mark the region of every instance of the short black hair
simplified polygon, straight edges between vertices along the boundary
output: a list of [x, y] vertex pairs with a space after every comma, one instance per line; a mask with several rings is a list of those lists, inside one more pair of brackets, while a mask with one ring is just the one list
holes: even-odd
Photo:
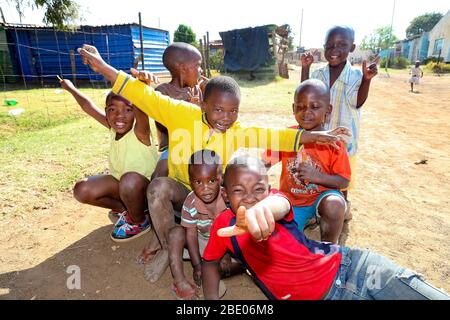
[[328, 103], [330, 102], [330, 92], [326, 84], [320, 80], [316, 79], [309, 79], [307, 80], [302, 82], [297, 88], [294, 95], [294, 100], [295, 102], [297, 96], [304, 91], [308, 89], [312, 88], [317, 91], [327, 99]]
[[199, 165], [203, 164], [212, 165], [222, 166], [222, 160], [221, 158], [215, 151], [207, 149], [203, 149], [197, 151], [192, 154], [189, 160], [188, 165], [188, 172], [190, 172], [191, 167], [194, 165]]
[[245, 168], [257, 172], [261, 175], [267, 176], [267, 171], [266, 167], [264, 163], [261, 159], [250, 155], [238, 155], [240, 156], [233, 157], [227, 164], [224, 175], [223, 179], [224, 187], [226, 187], [227, 183], [227, 176], [233, 171], [239, 168]]
[[105, 108], [109, 106], [110, 105], [112, 100], [118, 100], [124, 102], [125, 104], [129, 106], [133, 106], [131, 102], [123, 97], [114, 93], [115, 92], [110, 91], [108, 95], [106, 97], [105, 104]]
[[203, 96], [204, 101], [207, 101], [208, 98], [211, 94], [213, 90], [218, 90], [221, 92], [227, 92], [235, 96], [240, 100], [241, 95], [240, 94], [240, 89], [238, 84], [233, 78], [226, 76], [219, 76], [212, 79], [207, 83]]
[[334, 26], [327, 31], [325, 39], [325, 43], [327, 42], [329, 37], [332, 33], [341, 32], [347, 34], [352, 43], [354, 43], [355, 37], [355, 33], [354, 29], [348, 26], [342, 25], [337, 25], [335, 26]]
[[169, 70], [172, 75], [176, 72], [176, 67], [181, 63], [185, 63], [195, 59], [201, 58], [201, 54], [196, 47], [186, 43], [180, 42], [174, 42], [166, 48], [163, 54], [163, 63], [165, 67]]

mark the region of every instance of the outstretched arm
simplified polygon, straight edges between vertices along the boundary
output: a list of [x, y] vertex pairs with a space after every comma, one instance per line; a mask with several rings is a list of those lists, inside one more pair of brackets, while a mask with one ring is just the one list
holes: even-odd
[[239, 207], [236, 216], [236, 223], [235, 225], [218, 230], [217, 235], [223, 237], [229, 237], [242, 234], [249, 232], [253, 238], [259, 241], [267, 240], [275, 228], [275, 221], [281, 220], [283, 218], [290, 212], [290, 203], [286, 198], [279, 196], [268, 196], [268, 197], [259, 202], [249, 209], [247, 209], [243, 206]]
[[335, 129], [327, 131], [307, 131], [303, 130], [300, 139], [300, 144], [311, 143], [328, 144], [335, 148], [339, 150], [339, 145], [335, 142], [339, 140], [347, 143], [350, 141], [352, 136], [351, 132], [348, 128], [344, 127], [339, 127]]
[[61, 87], [70, 93], [75, 99], [82, 109], [84, 111], [104, 126], [110, 128], [106, 118], [105, 112], [96, 106], [96, 105], [90, 98], [85, 95], [79, 90], [77, 89], [71, 81], [66, 79], [62, 79], [58, 77], [60, 80]]

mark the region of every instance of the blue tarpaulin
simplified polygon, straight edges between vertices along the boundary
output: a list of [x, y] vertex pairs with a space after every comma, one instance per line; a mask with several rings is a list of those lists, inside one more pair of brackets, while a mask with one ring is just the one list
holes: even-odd
[[224, 64], [227, 71], [238, 71], [242, 70], [247, 71], [255, 71], [262, 65], [266, 64], [270, 60], [271, 56], [269, 50], [268, 32], [266, 26], [252, 28], [238, 29], [219, 33], [221, 37], [225, 49]]

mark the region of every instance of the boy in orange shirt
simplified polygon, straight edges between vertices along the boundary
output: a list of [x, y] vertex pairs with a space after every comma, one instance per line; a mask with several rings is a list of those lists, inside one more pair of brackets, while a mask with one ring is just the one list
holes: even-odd
[[[302, 232], [308, 220], [315, 217], [320, 223], [321, 241], [337, 243], [342, 230], [346, 208], [346, 202], [340, 190], [346, 188], [350, 182], [351, 174], [349, 159], [344, 145], [338, 140], [339, 150], [328, 145], [309, 143], [304, 144], [298, 152], [273, 152], [269, 150], [266, 157], [272, 165], [282, 160], [282, 171], [280, 179], [280, 191], [287, 195], [293, 207], [294, 218]], [[294, 96], [293, 111], [298, 125], [290, 127], [312, 131], [324, 131], [324, 124], [327, 115], [331, 113], [330, 94], [325, 84], [318, 80], [313, 79], [304, 81], [297, 89]]]

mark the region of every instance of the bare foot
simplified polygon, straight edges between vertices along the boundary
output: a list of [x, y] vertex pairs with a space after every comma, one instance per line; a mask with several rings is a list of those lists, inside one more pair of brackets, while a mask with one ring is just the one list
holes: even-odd
[[144, 248], [141, 252], [137, 258], [137, 264], [141, 265], [145, 265], [154, 257], [158, 250], [159, 249], [154, 249]]
[[167, 268], [169, 264], [168, 249], [160, 249], [154, 256], [149, 263], [145, 264], [144, 271], [144, 275], [145, 279], [152, 283], [157, 282], [163, 274]]

